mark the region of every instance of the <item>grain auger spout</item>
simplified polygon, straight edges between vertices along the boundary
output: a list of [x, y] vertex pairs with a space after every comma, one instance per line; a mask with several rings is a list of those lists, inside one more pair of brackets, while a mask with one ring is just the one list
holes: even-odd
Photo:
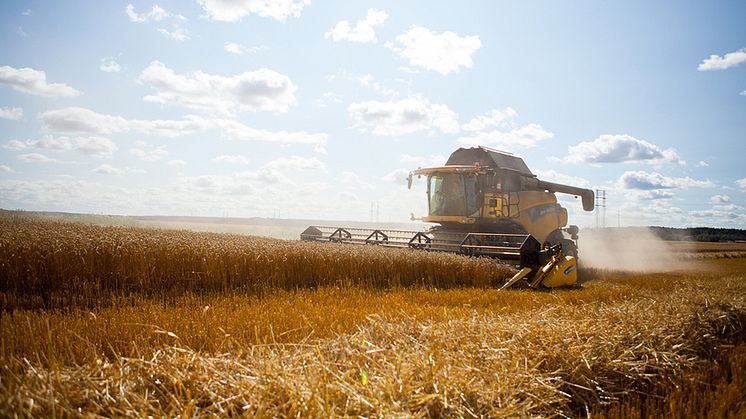
[[385, 230], [316, 226], [311, 226], [300, 235], [302, 240], [324, 241], [351, 244], [367, 244], [379, 246], [454, 253], [472, 256], [493, 258], [503, 263], [517, 264], [519, 271], [503, 288], [522, 285], [530, 287], [557, 287], [575, 284], [577, 280], [578, 226], [567, 224], [569, 214], [557, 201], [555, 193], [569, 194], [581, 198], [583, 210], [591, 212], [594, 208], [594, 194], [592, 190], [545, 181], [537, 178], [528, 168], [522, 159], [511, 154], [483, 147], [468, 148], [460, 148], [453, 152], [444, 166], [415, 169], [408, 176], [410, 189], [414, 178], [425, 178], [428, 210], [421, 220], [437, 225], [425, 231]]

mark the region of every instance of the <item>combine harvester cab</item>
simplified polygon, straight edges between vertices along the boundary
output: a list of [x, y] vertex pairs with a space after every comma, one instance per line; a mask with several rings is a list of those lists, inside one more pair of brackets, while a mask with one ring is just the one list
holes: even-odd
[[414, 177], [426, 177], [428, 212], [422, 219], [438, 226], [422, 232], [413, 231], [311, 226], [301, 234], [301, 240], [308, 240], [355, 244], [371, 244], [380, 246], [455, 253], [471, 256], [490, 257], [503, 262], [517, 264], [519, 272], [505, 284], [503, 288], [521, 285], [532, 287], [556, 287], [574, 285], [577, 280], [577, 226], [567, 226], [567, 210], [557, 203], [555, 193], [564, 193], [581, 197], [584, 211], [592, 211], [594, 207], [594, 195], [592, 190], [539, 180], [528, 168], [522, 159], [511, 154], [483, 147], [465, 149], [461, 148], [453, 152], [444, 166], [417, 169], [409, 173], [409, 188]]

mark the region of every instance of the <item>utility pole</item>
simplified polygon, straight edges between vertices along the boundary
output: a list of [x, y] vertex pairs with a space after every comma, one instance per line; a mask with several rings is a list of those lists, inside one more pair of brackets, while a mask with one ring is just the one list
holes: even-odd
[[606, 211], [606, 189], [595, 189], [595, 201], [596, 223], [596, 228], [606, 227], [605, 221]]

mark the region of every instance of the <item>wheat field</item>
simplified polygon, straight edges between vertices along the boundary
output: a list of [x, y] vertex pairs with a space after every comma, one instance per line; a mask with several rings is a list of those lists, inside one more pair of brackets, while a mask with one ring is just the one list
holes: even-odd
[[237, 416], [282, 417], [378, 416], [477, 417], [535, 416], [650, 417], [673, 416], [743, 417], [746, 413], [744, 325], [746, 321], [746, 260], [720, 247], [681, 271], [640, 273], [586, 269], [584, 288], [543, 292], [496, 289], [513, 271], [490, 260], [412, 251], [276, 240], [236, 235], [101, 226], [12, 218], [0, 220], [0, 416]]

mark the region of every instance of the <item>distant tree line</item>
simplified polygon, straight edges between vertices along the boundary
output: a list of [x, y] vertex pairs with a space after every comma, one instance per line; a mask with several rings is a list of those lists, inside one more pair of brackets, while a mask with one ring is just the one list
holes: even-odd
[[685, 240], [707, 242], [723, 242], [746, 241], [746, 230], [725, 228], [698, 227], [688, 228], [680, 228], [660, 227], [656, 226], [650, 228], [652, 232], [662, 239], [674, 241]]
[[662, 240], [671, 241], [689, 241], [712, 242], [746, 242], [746, 230], [739, 229], [703, 227], [677, 228], [653, 226], [649, 227], [626, 227], [618, 228], [586, 229], [591, 235], [593, 231], [603, 231], [604, 234], [613, 236], [626, 237], [637, 234], [643, 234], [649, 231]]

